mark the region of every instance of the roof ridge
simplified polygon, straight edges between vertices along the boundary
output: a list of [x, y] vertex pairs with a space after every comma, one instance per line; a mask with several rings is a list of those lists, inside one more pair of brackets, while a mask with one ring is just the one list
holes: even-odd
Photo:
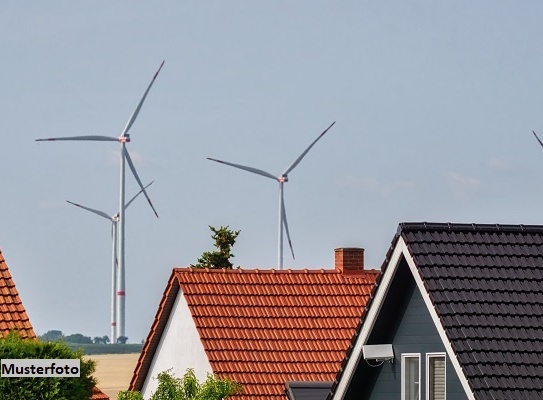
[[543, 232], [543, 225], [508, 224], [495, 224], [473, 223], [453, 223], [449, 222], [445, 223], [429, 222], [404, 222], [399, 224], [397, 234], [399, 235], [403, 232], [409, 231], [428, 230], [464, 231], [503, 232]]
[[203, 268], [181, 267], [174, 267], [175, 272], [209, 273], [218, 273], [241, 274], [336, 274], [349, 276], [358, 275], [363, 275], [368, 273], [381, 272], [377, 269], [366, 269], [354, 272], [350, 271], [347, 273], [343, 273], [334, 269], [326, 269], [322, 268], [318, 269], [294, 269], [278, 270], [273, 268], [269, 269], [262, 269], [254, 268], [250, 269], [240, 268], [231, 269], [221, 268]]

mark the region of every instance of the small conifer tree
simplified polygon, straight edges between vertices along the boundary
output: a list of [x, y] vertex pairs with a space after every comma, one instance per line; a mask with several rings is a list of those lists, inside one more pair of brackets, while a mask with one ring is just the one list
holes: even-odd
[[213, 233], [212, 237], [215, 242], [215, 246], [218, 250], [210, 252], [204, 252], [195, 265], [190, 265], [194, 268], [224, 268], [231, 269], [233, 265], [229, 259], [235, 256], [231, 252], [232, 248], [240, 231], [234, 231], [229, 229], [229, 226], [223, 227], [222, 225], [219, 229], [209, 226], [210, 229]]

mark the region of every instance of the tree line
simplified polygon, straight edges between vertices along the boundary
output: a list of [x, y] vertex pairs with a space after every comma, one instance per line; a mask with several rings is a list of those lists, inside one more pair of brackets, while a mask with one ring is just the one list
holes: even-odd
[[[68, 335], [64, 335], [62, 331], [58, 330], [50, 330], [45, 333], [38, 336], [40, 340], [47, 342], [63, 341], [68, 343], [83, 344], [107, 344], [111, 343], [110, 338], [106, 335], [101, 337], [97, 336], [93, 338], [84, 335], [79, 333], [72, 334]], [[121, 336], [117, 339], [117, 343], [126, 344], [129, 338], [125, 336]]]

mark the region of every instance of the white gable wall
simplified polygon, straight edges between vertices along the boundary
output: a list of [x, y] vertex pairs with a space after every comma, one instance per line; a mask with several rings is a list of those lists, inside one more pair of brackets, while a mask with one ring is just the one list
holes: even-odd
[[145, 399], [149, 399], [152, 394], [156, 389], [158, 385], [157, 377], [160, 372], [170, 369], [173, 374], [177, 377], [182, 377], [188, 368], [193, 368], [197, 378], [201, 381], [205, 380], [207, 374], [212, 372], [211, 366], [206, 355], [187, 303], [181, 289], [178, 293], [173, 307], [156, 351], [146, 378], [141, 391]]

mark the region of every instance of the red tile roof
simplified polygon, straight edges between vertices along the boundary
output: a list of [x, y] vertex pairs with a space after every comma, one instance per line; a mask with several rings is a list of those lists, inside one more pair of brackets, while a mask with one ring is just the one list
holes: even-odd
[[104, 393], [96, 386], [94, 386], [92, 392], [92, 396], [90, 400], [110, 400], [110, 397]]
[[17, 330], [23, 338], [37, 338], [31, 325], [27, 314], [18, 293], [4, 258], [0, 250], [0, 336], [6, 336], [12, 330]]
[[351, 339], [377, 276], [377, 271], [347, 272], [343, 274], [334, 270], [224, 270], [179, 268], [174, 270], [165, 291], [149, 335], [143, 349], [130, 385], [130, 389], [141, 390], [177, 294], [180, 287], [187, 302], [207, 356], [214, 372], [223, 377], [227, 376], [243, 385], [244, 393], [236, 399], [285, 399], [284, 388], [286, 381], [330, 381], [334, 379]]

